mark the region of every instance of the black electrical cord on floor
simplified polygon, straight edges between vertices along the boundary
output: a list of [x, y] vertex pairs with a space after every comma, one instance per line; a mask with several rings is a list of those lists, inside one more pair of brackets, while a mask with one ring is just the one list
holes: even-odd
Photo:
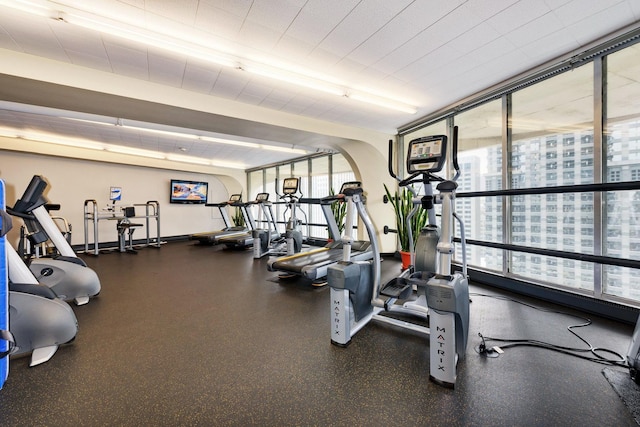
[[[575, 328], [587, 327], [593, 323], [590, 319], [570, 313], [556, 310], [540, 308], [511, 298], [500, 296], [474, 293], [470, 295], [497, 299], [517, 303], [536, 310], [544, 312], [564, 315], [580, 319], [584, 323], [567, 327], [570, 333], [572, 334], [585, 344], [589, 348], [578, 348], [561, 346], [537, 340], [525, 339], [508, 339], [483, 336], [480, 332], [478, 334], [482, 341], [476, 350], [481, 354], [491, 355], [495, 351], [493, 347], [489, 348], [486, 344], [486, 341], [491, 341], [505, 343], [498, 347], [502, 350], [509, 348], [519, 346], [528, 346], [542, 348], [601, 364], [628, 367], [625, 357], [615, 351], [604, 348], [595, 347], [573, 330]], [[605, 353], [615, 357], [616, 359], [607, 358], [598, 353]], [[590, 355], [578, 354], [580, 353], [589, 353]]]

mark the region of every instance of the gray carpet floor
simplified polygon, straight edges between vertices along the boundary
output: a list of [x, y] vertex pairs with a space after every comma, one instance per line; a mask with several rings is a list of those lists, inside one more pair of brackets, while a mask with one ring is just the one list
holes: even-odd
[[[8, 381], [0, 392], [0, 425], [14, 426], [486, 426], [635, 426], [634, 417], [602, 373], [602, 365], [538, 348], [524, 347], [509, 348], [498, 359], [485, 358], [473, 349], [479, 344], [478, 331], [486, 336], [536, 339], [568, 346], [582, 345], [565, 328], [575, 322], [573, 317], [538, 311], [510, 301], [474, 295], [472, 299], [470, 336], [466, 359], [459, 364], [456, 390], [445, 389], [429, 381], [428, 338], [374, 322], [361, 329], [347, 349], [330, 345], [329, 322], [329, 288], [317, 288], [302, 280], [278, 282], [266, 267], [266, 259], [253, 261], [251, 251], [231, 251], [216, 247], [202, 247], [186, 241], [166, 244], [160, 249], [145, 249], [136, 254], [108, 253], [85, 258], [102, 280], [102, 294], [85, 306], [74, 307], [81, 329], [74, 343], [61, 348], [49, 362], [29, 369], [27, 358], [12, 359]], [[634, 327], [592, 316], [593, 324], [579, 332], [594, 345], [625, 353]], [[399, 273], [399, 264], [392, 259], [382, 262], [385, 277], [390, 278]], [[472, 293], [513, 296], [472, 284]], [[558, 308], [542, 302], [514, 296], [539, 307]]]

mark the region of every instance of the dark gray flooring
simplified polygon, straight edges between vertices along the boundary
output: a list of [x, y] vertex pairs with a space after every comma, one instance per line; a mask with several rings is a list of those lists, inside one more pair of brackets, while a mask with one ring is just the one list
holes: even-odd
[[[75, 343], [62, 348], [48, 363], [29, 369], [27, 358], [12, 359], [8, 382], [0, 392], [0, 424], [8, 426], [153, 426], [199, 425], [204, 426], [384, 426], [636, 426], [631, 414], [602, 374], [602, 365], [537, 348], [524, 347], [509, 349], [498, 359], [481, 358], [473, 349], [479, 344], [478, 331], [487, 336], [537, 339], [574, 347], [581, 344], [565, 330], [576, 319], [538, 311], [511, 302], [476, 296], [472, 297], [470, 337], [466, 360], [460, 364], [456, 390], [448, 390], [429, 382], [428, 338], [373, 322], [357, 334], [347, 349], [330, 345], [329, 322], [329, 288], [315, 288], [302, 281], [278, 283], [266, 269], [266, 260], [253, 261], [250, 253], [195, 246], [190, 242], [175, 242], [158, 249], [143, 249], [138, 255], [114, 253], [85, 258], [102, 279], [102, 295], [85, 306], [74, 308], [81, 328]], [[594, 317], [594, 325], [579, 332], [594, 345], [625, 353], [633, 327]], [[398, 263], [388, 260], [382, 263], [387, 278], [399, 271]], [[471, 292], [497, 293], [475, 285]]]

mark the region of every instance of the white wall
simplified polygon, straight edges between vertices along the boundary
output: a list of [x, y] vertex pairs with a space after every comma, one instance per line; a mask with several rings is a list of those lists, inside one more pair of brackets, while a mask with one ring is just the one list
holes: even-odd
[[[169, 203], [170, 179], [174, 178], [201, 181], [207, 181], [209, 185], [208, 201], [215, 202], [227, 200], [229, 192], [222, 181], [228, 181], [216, 176], [202, 173], [186, 172], [92, 161], [0, 150], [0, 179], [4, 179], [7, 190], [6, 206], [13, 206], [16, 200], [22, 195], [33, 175], [40, 175], [48, 181], [49, 186], [45, 194], [51, 203], [59, 203], [62, 209], [55, 214], [66, 218], [73, 227], [72, 244], [84, 244], [84, 201], [88, 199], [96, 199], [99, 208], [107, 207], [110, 187], [117, 186], [122, 187], [123, 199], [118, 205], [136, 204], [154, 200], [160, 203], [160, 215], [161, 237], [176, 236], [220, 229], [224, 226], [217, 208], [206, 208], [201, 205], [178, 205]], [[99, 221], [99, 242], [117, 242], [116, 221]], [[10, 242], [16, 243], [19, 235], [20, 219], [14, 219], [14, 228], [9, 235]], [[137, 238], [144, 236], [146, 231], [142, 228], [133, 235]], [[151, 222], [152, 228], [151, 235], [155, 238], [155, 224]], [[142, 215], [144, 208], [138, 207], [136, 213]]]
[[[338, 148], [349, 162], [357, 177], [361, 180], [365, 194], [367, 198], [366, 207], [375, 229], [381, 252], [394, 252], [396, 248], [397, 235], [393, 234], [384, 235], [383, 231], [385, 224], [391, 228], [396, 229], [395, 216], [392, 205], [383, 203], [384, 189], [385, 184], [392, 189], [396, 187], [396, 181], [388, 174], [387, 157], [387, 152], [381, 150], [388, 149], [388, 141], [377, 141], [371, 144], [358, 141], [352, 141], [342, 145]], [[358, 227], [358, 238], [367, 239], [364, 227]]]

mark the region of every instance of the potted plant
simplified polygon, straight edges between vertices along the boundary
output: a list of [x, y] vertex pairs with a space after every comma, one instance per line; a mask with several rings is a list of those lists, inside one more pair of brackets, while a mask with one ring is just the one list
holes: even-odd
[[421, 230], [428, 222], [428, 214], [426, 210], [420, 208], [413, 216], [410, 223], [407, 221], [407, 217], [413, 208], [413, 195], [407, 187], [403, 188], [399, 194], [396, 190], [393, 196], [385, 184], [384, 186], [387, 198], [394, 208], [396, 223], [396, 229], [398, 237], [400, 255], [403, 260], [403, 269], [406, 269], [410, 264], [410, 255], [409, 228], [412, 234], [414, 247]]
[[234, 226], [239, 227], [245, 226], [245, 222], [244, 217], [240, 208], [236, 206], [232, 219]]
[[[331, 203], [331, 209], [339, 231], [341, 234], [344, 230], [345, 225], [344, 223], [346, 215], [346, 203], [340, 200], [337, 200]], [[329, 235], [329, 238], [333, 240], [338, 240], [342, 236], [333, 236]], [[331, 187], [330, 195], [335, 195], [335, 191]]]

